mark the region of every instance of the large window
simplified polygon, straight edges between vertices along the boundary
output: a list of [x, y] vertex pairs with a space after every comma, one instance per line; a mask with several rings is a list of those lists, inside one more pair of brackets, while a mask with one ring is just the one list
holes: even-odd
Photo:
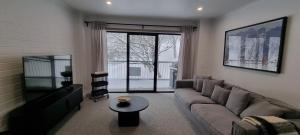
[[115, 33], [109, 32], [107, 33], [107, 37], [108, 61], [108, 74], [109, 72], [108, 81], [109, 81], [108, 90], [111, 92], [126, 92], [126, 88], [127, 70], [127, 33]]
[[[134, 86], [135, 89], [144, 88], [151, 88], [153, 84], [153, 77], [155, 68], [157, 69], [156, 80], [156, 91], [171, 91], [174, 85], [177, 74], [177, 68], [180, 45], [181, 36], [177, 34], [154, 34], [158, 41], [155, 47], [153, 36], [141, 36], [127, 35], [130, 33], [107, 32], [108, 60], [109, 86], [108, 88], [110, 92], [126, 92], [127, 88], [127, 74], [129, 73], [130, 82], [130, 86]], [[129, 69], [127, 69], [127, 46], [129, 46], [130, 56], [131, 60], [129, 65]], [[155, 49], [157, 49], [157, 64], [154, 63], [155, 59]], [[131, 42], [127, 45], [128, 40]]]
[[157, 91], [168, 91], [175, 86], [175, 82], [177, 75], [177, 70], [178, 60], [180, 45], [181, 36], [179, 35], [167, 35], [163, 34], [165, 35], [159, 35], [158, 46], [158, 60], [157, 85]]

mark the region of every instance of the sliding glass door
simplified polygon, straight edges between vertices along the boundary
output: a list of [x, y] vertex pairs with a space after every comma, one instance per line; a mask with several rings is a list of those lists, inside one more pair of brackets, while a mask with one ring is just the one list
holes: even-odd
[[170, 89], [175, 87], [175, 82], [177, 78], [177, 73], [178, 61], [180, 46], [181, 36], [177, 34], [159, 34], [158, 39], [159, 43], [158, 44], [158, 50], [157, 79], [157, 91], [159, 92], [172, 91], [172, 89]]
[[128, 33], [128, 58], [129, 56], [128, 65], [128, 92], [143, 92], [141, 91], [153, 92], [157, 89], [155, 87], [156, 85], [156, 77], [157, 67], [156, 63], [157, 59], [157, 34], [132, 33]]
[[178, 34], [169, 34], [147, 33], [123, 32], [108, 32], [107, 36], [108, 58], [108, 71], [109, 75], [108, 78], [109, 83], [108, 88], [109, 92], [165, 92], [174, 91], [172, 89], [175, 85], [175, 81], [177, 77], [177, 67], [181, 36]]
[[108, 32], [107, 35], [107, 54], [108, 62], [108, 81], [109, 83], [108, 88], [109, 92], [127, 92], [127, 33], [122, 33]]

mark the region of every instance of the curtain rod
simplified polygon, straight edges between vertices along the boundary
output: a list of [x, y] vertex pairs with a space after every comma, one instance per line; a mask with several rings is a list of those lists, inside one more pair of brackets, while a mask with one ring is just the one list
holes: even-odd
[[[178, 27], [179, 28], [183, 26], [177, 26], [163, 25], [155, 25], [141, 24], [137, 24], [123, 23], [107, 23], [105, 24], [119, 25], [125, 25], [140, 26], [144, 27], [147, 26], [162, 27]], [[89, 23], [98, 22], [96, 21], [84, 21], [84, 23], [88, 26]], [[193, 26], [193, 29], [197, 29], [197, 26]]]

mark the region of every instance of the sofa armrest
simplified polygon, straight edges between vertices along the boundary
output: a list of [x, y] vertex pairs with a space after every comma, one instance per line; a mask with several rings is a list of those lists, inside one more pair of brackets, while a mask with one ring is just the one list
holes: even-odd
[[183, 80], [177, 80], [176, 83], [176, 88], [193, 88], [193, 79], [187, 79]]
[[232, 135], [259, 135], [259, 133], [260, 133], [258, 128], [244, 121], [235, 122], [235, 120], [232, 124]]
[[295, 125], [298, 130], [300, 130], [300, 119], [286, 119], [291, 122]]

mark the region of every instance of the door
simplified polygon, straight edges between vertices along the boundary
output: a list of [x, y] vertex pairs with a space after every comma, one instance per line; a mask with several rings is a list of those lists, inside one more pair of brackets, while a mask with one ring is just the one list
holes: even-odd
[[127, 38], [127, 59], [127, 92], [156, 92], [157, 75], [157, 61], [158, 39], [158, 34], [144, 33], [128, 33]]
[[171, 88], [175, 88], [175, 82], [177, 78], [177, 69], [179, 54], [180, 47], [181, 35], [177, 34], [159, 34], [158, 37], [158, 42], [159, 40], [158, 47], [158, 51], [157, 70], [157, 92], [171, 92], [174, 90]]

